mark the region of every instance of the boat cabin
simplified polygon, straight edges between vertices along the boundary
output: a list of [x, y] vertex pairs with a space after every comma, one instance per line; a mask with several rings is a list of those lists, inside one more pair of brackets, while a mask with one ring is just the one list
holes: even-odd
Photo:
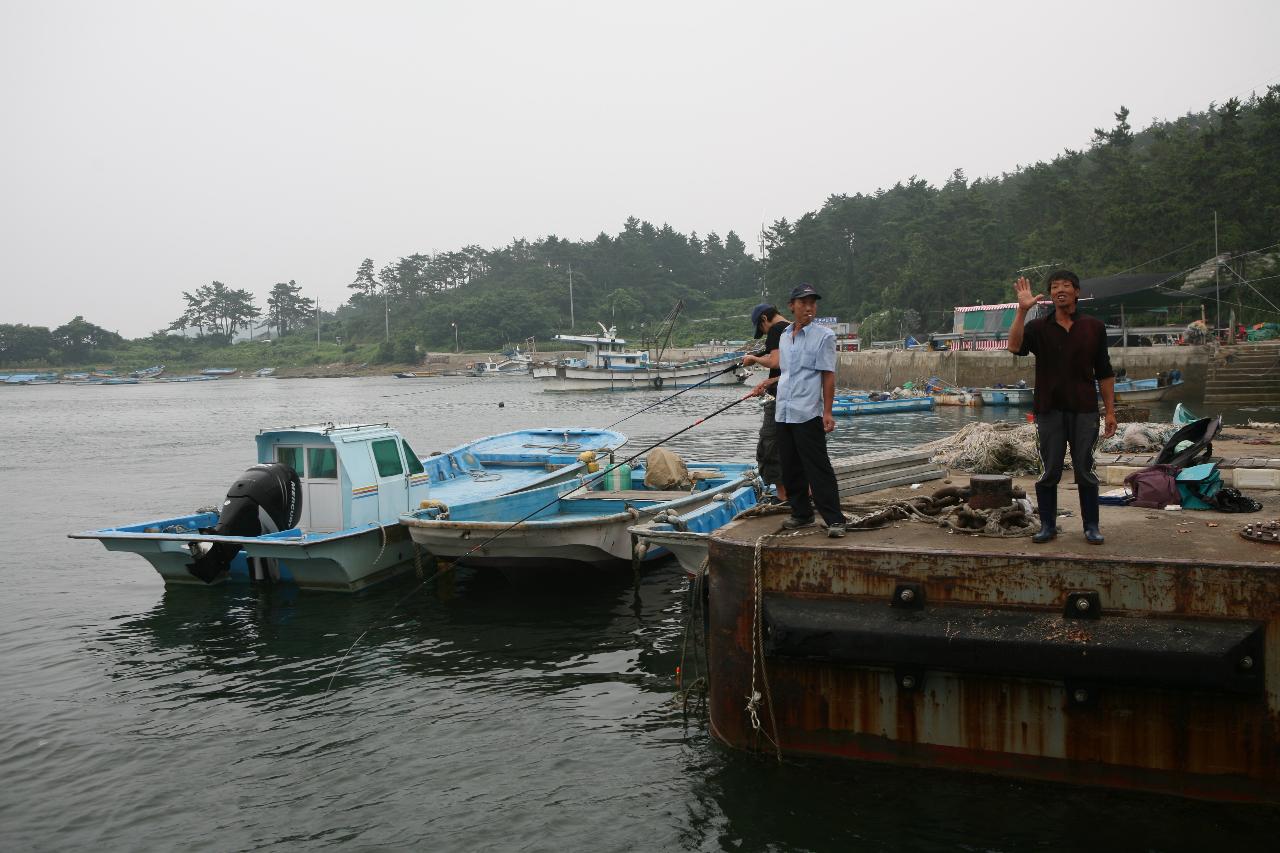
[[588, 346], [588, 352], [583, 358], [565, 359], [568, 366], [583, 368], [618, 369], [644, 369], [650, 365], [649, 352], [630, 350], [626, 347], [627, 340], [616, 337], [617, 327], [604, 328], [603, 324], [599, 324], [603, 334], [592, 336], [556, 335], [554, 340]]
[[261, 431], [256, 438], [258, 463], [281, 462], [291, 467], [301, 479], [303, 502], [300, 528], [309, 532], [334, 532], [368, 524], [395, 525], [400, 515], [416, 507], [428, 497], [430, 479], [421, 461], [401, 435], [387, 425], [344, 425], [324, 424], [297, 426]]

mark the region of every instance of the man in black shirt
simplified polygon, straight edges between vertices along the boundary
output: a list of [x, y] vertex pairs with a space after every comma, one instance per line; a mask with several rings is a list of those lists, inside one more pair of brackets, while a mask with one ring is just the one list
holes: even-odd
[[1067, 445], [1070, 445], [1085, 537], [1090, 544], [1101, 544], [1104, 540], [1099, 529], [1099, 484], [1093, 468], [1093, 448], [1099, 432], [1097, 399], [1100, 391], [1105, 408], [1105, 437], [1115, 434], [1114, 372], [1108, 356], [1105, 324], [1095, 318], [1075, 313], [1080, 287], [1078, 276], [1067, 270], [1058, 270], [1049, 275], [1050, 298], [1054, 307], [1054, 314], [1025, 323], [1027, 315], [1043, 295], [1032, 295], [1029, 279], [1022, 277], [1014, 284], [1018, 305], [1009, 334], [1008, 349], [1016, 355], [1036, 354], [1034, 404], [1043, 472], [1035, 486], [1042, 529], [1033, 536], [1033, 542], [1044, 543], [1056, 537], [1057, 486], [1062, 473]]
[[781, 464], [776, 440], [777, 428], [775, 417], [776, 400], [773, 393], [781, 373], [779, 365], [779, 348], [781, 335], [789, 327], [789, 322], [772, 304], [762, 303], [754, 308], [751, 315], [752, 324], [756, 337], [765, 336], [764, 350], [758, 355], [747, 355], [743, 360], [744, 365], [759, 364], [769, 368], [768, 378], [753, 389], [752, 395], [764, 395], [763, 416], [756, 452], [759, 473], [766, 484], [775, 485], [780, 502], [787, 499], [782, 480]]

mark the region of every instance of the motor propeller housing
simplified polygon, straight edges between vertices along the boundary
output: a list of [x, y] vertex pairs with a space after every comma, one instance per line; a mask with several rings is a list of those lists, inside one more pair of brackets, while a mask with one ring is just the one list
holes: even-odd
[[[231, 486], [222, 505], [217, 525], [200, 532], [218, 535], [251, 537], [295, 528], [301, 519], [302, 493], [299, 477], [294, 469], [282, 463], [262, 463], [247, 469]], [[226, 572], [240, 550], [240, 546], [230, 543], [195, 542], [190, 545], [194, 562], [186, 566], [190, 574], [209, 584]]]

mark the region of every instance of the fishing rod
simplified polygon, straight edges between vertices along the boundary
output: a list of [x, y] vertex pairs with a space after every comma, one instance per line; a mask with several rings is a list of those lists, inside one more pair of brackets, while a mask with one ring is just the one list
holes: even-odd
[[[630, 463], [646, 453], [664, 444], [749, 399], [755, 394], [751, 392], [698, 419], [687, 426], [657, 441], [621, 462], [614, 463], [591, 479], [583, 478], [577, 486], [559, 494], [549, 502], [541, 506], [474, 546], [464, 554], [423, 580], [413, 589], [393, 605], [389, 612], [393, 612], [415, 595], [429, 583], [446, 572], [452, 570], [468, 557], [487, 546], [505, 534], [557, 503], [564, 498], [603, 479], [610, 472]], [[325, 690], [326, 695], [347, 657], [375, 625], [361, 633], [343, 655], [330, 678]]]
[[602, 429], [610, 429], [634, 417], [671, 400], [710, 381], [715, 378], [736, 369], [741, 361], [735, 361], [723, 370], [709, 375], [704, 379], [669, 396], [620, 419]]

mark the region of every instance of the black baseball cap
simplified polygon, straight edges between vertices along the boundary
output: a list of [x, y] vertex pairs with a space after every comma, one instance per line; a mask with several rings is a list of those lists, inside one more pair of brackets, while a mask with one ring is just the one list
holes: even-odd
[[792, 290], [789, 297], [789, 301], [812, 296], [817, 299], [822, 299], [821, 295], [809, 283], [805, 283], [797, 286]]
[[750, 315], [753, 328], [757, 336], [761, 334], [760, 325], [761, 317], [766, 313], [772, 310], [776, 310], [772, 304], [768, 303], [761, 303], [754, 307]]

